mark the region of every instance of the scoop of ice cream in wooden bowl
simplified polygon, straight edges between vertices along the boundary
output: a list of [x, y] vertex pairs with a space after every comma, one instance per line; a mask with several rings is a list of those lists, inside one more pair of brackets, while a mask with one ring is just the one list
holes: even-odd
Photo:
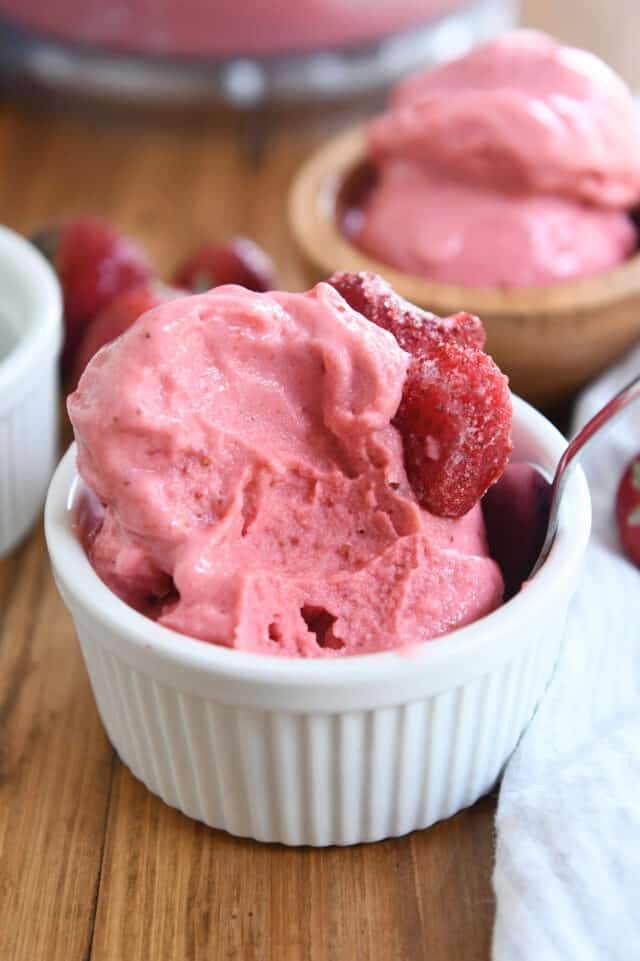
[[336, 270], [371, 271], [383, 275], [403, 297], [445, 317], [461, 309], [481, 315], [487, 334], [487, 348], [509, 376], [513, 390], [536, 403], [548, 405], [563, 400], [620, 355], [640, 334], [640, 259], [634, 210], [640, 201], [640, 132], [632, 97], [620, 79], [604, 64], [590, 54], [559, 45], [548, 37], [529, 31], [515, 31], [477, 49], [464, 58], [405, 81], [393, 94], [387, 111], [368, 125], [336, 136], [310, 157], [293, 182], [289, 200], [290, 225], [314, 280], [328, 277]]

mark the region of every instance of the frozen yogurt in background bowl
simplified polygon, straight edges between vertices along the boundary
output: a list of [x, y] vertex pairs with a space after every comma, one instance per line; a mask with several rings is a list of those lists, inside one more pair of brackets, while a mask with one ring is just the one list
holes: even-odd
[[631, 95], [617, 75], [591, 54], [564, 46], [534, 31], [515, 31], [475, 49], [465, 57], [404, 81], [392, 95], [387, 111], [364, 128], [338, 136], [313, 155], [296, 178], [290, 196], [290, 221], [295, 235], [316, 279], [340, 269], [380, 272], [404, 297], [442, 315], [465, 308], [482, 316], [488, 336], [488, 349], [508, 374], [514, 389], [537, 403], [561, 400], [619, 355], [640, 333], [640, 264], [638, 230], [631, 216], [640, 201], [640, 126]]
[[[512, 600], [500, 605], [501, 578], [487, 552], [479, 506], [458, 519], [434, 518], [412, 501], [392, 420], [409, 361], [392, 336], [354, 311], [326, 284], [307, 294], [251, 294], [233, 286], [171, 303], [142, 316], [122, 339], [96, 355], [69, 404], [80, 447], [68, 450], [53, 479], [46, 504], [45, 529], [55, 578], [76, 626], [100, 715], [115, 749], [134, 774], [167, 803], [213, 827], [264, 841], [298, 845], [351, 844], [404, 834], [457, 812], [491, 789], [538, 703], [553, 670], [589, 533], [591, 503], [580, 470], [570, 480], [554, 547], [542, 570]], [[513, 458], [552, 470], [566, 444], [557, 430], [528, 404], [513, 397]], [[76, 463], [109, 511], [99, 531]], [[403, 552], [411, 548], [417, 581], [403, 576]], [[281, 545], [283, 520], [305, 543]], [[397, 590], [401, 605], [380, 602]], [[324, 607], [336, 615], [330, 624], [321, 619]], [[304, 475], [308, 489], [295, 487]]]

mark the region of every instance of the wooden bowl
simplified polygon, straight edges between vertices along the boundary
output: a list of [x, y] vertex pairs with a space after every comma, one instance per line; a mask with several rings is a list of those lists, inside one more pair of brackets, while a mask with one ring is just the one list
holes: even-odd
[[510, 378], [511, 389], [537, 404], [548, 406], [564, 400], [626, 350], [640, 335], [640, 254], [636, 254], [620, 267], [590, 278], [538, 288], [498, 289], [453, 286], [405, 274], [366, 255], [346, 239], [339, 226], [339, 214], [346, 195], [365, 191], [375, 175], [366, 158], [362, 127], [331, 139], [306, 162], [294, 180], [289, 197], [289, 215], [292, 232], [307, 261], [312, 281], [328, 278], [336, 270], [373, 271], [384, 276], [403, 297], [438, 314], [447, 315], [463, 309], [481, 316], [487, 333], [487, 349]]

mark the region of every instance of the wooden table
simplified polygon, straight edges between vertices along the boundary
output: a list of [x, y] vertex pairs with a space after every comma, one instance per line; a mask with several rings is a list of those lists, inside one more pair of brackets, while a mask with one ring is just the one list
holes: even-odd
[[[487, 961], [494, 905], [491, 888], [494, 799], [490, 797], [445, 823], [403, 839], [350, 849], [294, 850], [237, 840], [188, 820], [152, 796], [116, 759], [98, 719], [71, 622], [53, 586], [40, 527], [0, 568], [0, 960], [5, 961], [254, 961]], [[260, 122], [100, 116], [39, 110], [0, 102], [0, 220], [23, 232], [63, 216], [92, 211], [115, 221], [146, 243], [162, 274], [201, 237], [248, 232], [275, 254], [284, 286], [303, 287], [303, 275], [284, 222], [285, 195], [293, 171], [328, 128], [348, 119], [340, 116], [302, 124], [300, 118], [263, 116]], [[614, 59], [630, 81], [640, 82], [633, 41], [640, 33], [640, 13], [634, 0], [612, 4], [590, 0], [531, 2], [524, 4], [527, 20], [588, 44]]]

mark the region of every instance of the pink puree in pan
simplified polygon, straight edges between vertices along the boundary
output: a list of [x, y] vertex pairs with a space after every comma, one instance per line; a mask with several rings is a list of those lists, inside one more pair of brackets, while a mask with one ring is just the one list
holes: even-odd
[[106, 49], [154, 54], [225, 57], [241, 54], [276, 54], [331, 47], [355, 46], [376, 40], [388, 33], [422, 23], [463, 6], [463, 0], [276, 0], [272, 3], [265, 0], [56, 0], [47, 4], [41, 0], [0, 0], [0, 14], [16, 24], [69, 41]]

